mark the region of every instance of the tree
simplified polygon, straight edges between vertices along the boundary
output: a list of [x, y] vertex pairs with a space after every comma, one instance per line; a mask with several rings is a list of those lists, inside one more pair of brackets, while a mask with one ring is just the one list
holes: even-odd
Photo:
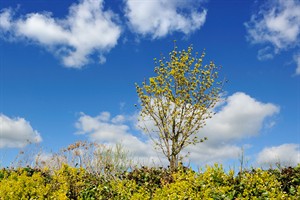
[[149, 81], [142, 82], [142, 86], [136, 85], [136, 90], [140, 100], [141, 108], [140, 115], [142, 120], [151, 119], [156, 127], [156, 130], [153, 129], [149, 130], [149, 127], [143, 127], [144, 130], [148, 132], [156, 147], [161, 150], [168, 160], [170, 164], [170, 170], [177, 169], [181, 151], [189, 145], [199, 143], [207, 139], [206, 137], [198, 138], [197, 134], [200, 128], [204, 126], [207, 119], [212, 117], [214, 107], [219, 100], [219, 96], [224, 81], [217, 82], [218, 76], [218, 67], [212, 62], [206, 66], [202, 64], [205, 55], [204, 51], [199, 58], [197, 51], [193, 56], [193, 48], [191, 44], [187, 50], [178, 51], [175, 43], [174, 50], [169, 53], [169, 62], [164, 56], [159, 60], [155, 59], [155, 66], [154, 71], [156, 76], [149, 78]]

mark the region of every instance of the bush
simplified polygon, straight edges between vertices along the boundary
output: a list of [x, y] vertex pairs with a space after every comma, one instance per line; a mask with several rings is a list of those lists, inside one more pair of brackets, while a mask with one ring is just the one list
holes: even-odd
[[237, 176], [233, 170], [226, 173], [221, 165], [208, 166], [203, 172], [196, 172], [188, 168], [180, 167], [171, 174], [170, 169], [161, 168], [145, 167], [137, 168], [131, 171], [127, 171], [118, 176], [108, 179], [105, 175], [99, 176], [99, 174], [92, 173], [83, 168], [77, 168], [64, 164], [61, 168], [54, 171], [43, 169], [26, 167], [22, 168], [8, 168], [0, 170], [0, 200], [19, 199], [134, 199], [197, 199], [223, 199], [227, 200], [256, 199], [300, 199], [299, 166], [280, 169], [275, 169], [263, 170], [259, 168], [240, 172]]
[[297, 164], [299, 165], [293, 168], [291, 167], [287, 167], [280, 169], [269, 169], [268, 171], [274, 175], [275, 175], [277, 180], [280, 182], [281, 188], [283, 191], [284, 192], [291, 195], [299, 195], [300, 187], [300, 164]]
[[243, 198], [247, 199], [255, 197], [261, 199], [283, 199], [287, 198], [287, 195], [282, 191], [280, 182], [275, 178], [277, 177], [268, 171], [264, 171], [259, 168], [257, 169], [253, 169], [252, 171], [248, 171], [241, 173], [237, 179], [238, 180], [235, 186], [235, 189], [238, 193], [237, 197], [239, 198]]
[[18, 168], [20, 169], [12, 170], [2, 169], [0, 174], [2, 174], [2, 178], [0, 181], [0, 198], [3, 199], [44, 199], [50, 195], [51, 191], [51, 187], [52, 187], [51, 183], [41, 171], [28, 168]]

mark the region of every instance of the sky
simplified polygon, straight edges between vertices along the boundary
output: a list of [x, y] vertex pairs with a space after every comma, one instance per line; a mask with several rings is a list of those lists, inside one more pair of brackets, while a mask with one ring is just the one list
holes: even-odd
[[217, 113], [198, 134], [201, 137], [206, 136], [209, 140], [183, 150], [190, 153], [185, 162], [197, 166], [218, 162], [225, 165], [238, 166], [242, 153], [249, 166], [270, 166], [279, 162], [284, 165], [297, 165], [300, 161], [300, 2], [296, 0], [268, 0], [264, 1], [232, 0], [227, 1], [217, 0], [144, 0], [63, 0], [0, 0], [0, 166], [9, 166], [19, 152], [35, 144], [42, 150], [44, 155], [48, 155], [77, 141], [84, 140], [110, 145], [121, 143], [133, 158], [145, 163], [150, 162], [165, 165], [166, 161], [160, 153], [153, 148], [153, 144], [149, 137], [138, 128], [139, 111], [133, 106], [139, 103], [134, 84], [154, 76], [154, 58], [169, 54], [174, 48], [174, 39], [179, 49], [186, 49], [191, 43], [195, 51], [201, 52], [205, 49], [206, 55], [203, 63], [214, 61], [216, 65], [222, 66], [221, 73], [228, 81], [224, 88], [221, 102], [216, 109]]

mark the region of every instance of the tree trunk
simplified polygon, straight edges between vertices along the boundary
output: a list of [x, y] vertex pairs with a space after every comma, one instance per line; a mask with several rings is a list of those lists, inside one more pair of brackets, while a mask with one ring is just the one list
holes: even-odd
[[170, 168], [171, 172], [173, 172], [177, 169], [178, 165], [178, 156], [173, 154], [171, 155], [170, 164]]

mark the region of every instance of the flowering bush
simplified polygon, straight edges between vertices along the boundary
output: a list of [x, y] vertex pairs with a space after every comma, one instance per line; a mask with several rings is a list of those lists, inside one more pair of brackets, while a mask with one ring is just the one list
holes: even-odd
[[172, 173], [169, 169], [161, 168], [153, 168], [143, 167], [124, 172], [109, 179], [105, 174], [100, 175], [91, 172], [82, 167], [73, 167], [64, 163], [59, 169], [52, 171], [46, 168], [43, 169], [26, 167], [20, 168], [7, 168], [0, 170], [0, 200], [21, 199], [134, 199], [167, 199], [224, 199], [228, 200], [232, 199], [236, 200], [249, 199], [287, 199], [296, 200], [300, 199], [300, 179], [299, 181], [300, 166], [280, 169], [275, 169], [263, 170], [259, 168], [240, 172], [236, 175], [234, 171], [225, 172], [221, 165], [208, 166], [203, 172], [196, 172], [191, 169], [181, 166]]

